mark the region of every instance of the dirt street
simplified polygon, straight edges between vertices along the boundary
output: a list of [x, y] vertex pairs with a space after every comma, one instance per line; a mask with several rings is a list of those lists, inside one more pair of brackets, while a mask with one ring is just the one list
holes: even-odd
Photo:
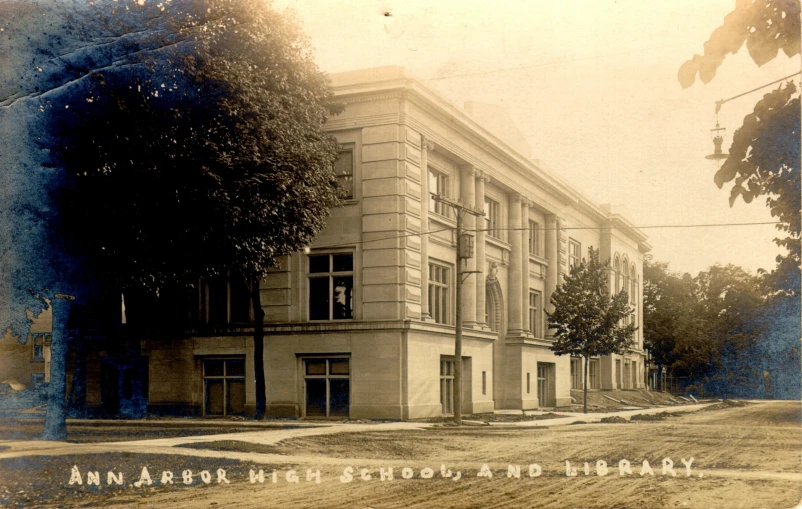
[[[615, 417], [612, 422], [533, 428], [515, 424], [458, 428], [436, 425], [424, 428], [406, 423], [367, 425], [346, 433], [343, 425], [321, 433], [321, 428], [248, 430], [246, 434], [210, 435], [193, 439], [175, 431], [160, 440], [52, 445], [40, 442], [0, 441], [0, 494], [0, 503], [15, 507], [136, 506], [205, 508], [214, 507], [323, 507], [374, 508], [407, 507], [468, 508], [472, 507], [778, 508], [796, 507], [802, 497], [802, 407], [799, 402], [763, 402], [736, 406], [719, 405], [689, 414], [663, 413], [629, 421]], [[131, 485], [142, 478], [142, 468], [147, 466], [153, 484]], [[87, 472], [99, 472], [99, 486], [88, 485]], [[386, 476], [393, 468], [393, 479], [381, 480], [381, 468]], [[69, 484], [72, 475], [81, 477], [81, 484]], [[259, 468], [264, 472], [264, 483], [259, 483]], [[116, 484], [122, 472], [122, 485]]]

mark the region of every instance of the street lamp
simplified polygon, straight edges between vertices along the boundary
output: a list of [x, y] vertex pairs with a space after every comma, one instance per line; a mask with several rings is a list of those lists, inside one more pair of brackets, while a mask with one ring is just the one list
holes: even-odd
[[726, 153], [723, 153], [722, 148], [723, 138], [721, 135], [721, 131], [725, 131], [727, 128], [721, 128], [717, 120], [716, 127], [709, 131], [716, 133], [713, 138], [714, 148], [714, 153], [705, 156], [706, 159], [716, 161], [717, 165], [720, 165], [719, 161], [726, 159], [730, 155]]

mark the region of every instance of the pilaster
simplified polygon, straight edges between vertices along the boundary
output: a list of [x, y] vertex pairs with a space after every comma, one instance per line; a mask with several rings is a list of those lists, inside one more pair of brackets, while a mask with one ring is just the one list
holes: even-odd
[[520, 225], [521, 235], [522, 283], [522, 292], [521, 296], [522, 302], [522, 329], [525, 334], [530, 332], [532, 329], [530, 322], [529, 309], [529, 272], [530, 268], [528, 242], [529, 229], [528, 229], [529, 207], [531, 203], [528, 199], [522, 198], [521, 203], [521, 218]]
[[[476, 218], [477, 228], [475, 243], [475, 248], [476, 270], [479, 271], [476, 275], [476, 321], [479, 326], [486, 326], [485, 312], [486, 308], [486, 291], [485, 282], [486, 266], [485, 251], [486, 233], [484, 230], [483, 217]], [[474, 208], [480, 210], [484, 207], [485, 193], [485, 184], [491, 179], [482, 172], [477, 175], [475, 185], [475, 195]]]
[[[477, 258], [474, 252], [474, 256], [465, 260], [465, 266], [461, 269], [468, 272], [463, 278], [462, 298], [463, 326], [472, 327], [476, 324], [476, 273]], [[472, 165], [461, 166], [461, 190], [460, 197], [462, 204], [466, 207], [473, 208], [475, 203], [475, 185], [476, 170]], [[468, 213], [463, 213], [463, 232], [475, 237], [475, 216]]]
[[[545, 234], [545, 255], [548, 262], [546, 273], [544, 304], [544, 309], [550, 312], [554, 312], [554, 308], [551, 302], [551, 298], [557, 286], [559, 257], [558, 252], [558, 231], [557, 233], [558, 224], [557, 217], [552, 214], [546, 215]], [[551, 337], [551, 330], [547, 333]]]
[[422, 189], [421, 194], [421, 235], [420, 242], [421, 264], [421, 319], [424, 321], [431, 319], [429, 310], [428, 291], [429, 275], [428, 262], [429, 224], [429, 210], [430, 196], [428, 172], [428, 152], [434, 149], [434, 143], [422, 136], [421, 137], [421, 185]]
[[522, 249], [522, 232], [518, 227], [521, 222], [522, 201], [523, 197], [517, 193], [511, 193], [509, 199], [509, 219], [508, 223], [511, 227], [508, 231], [511, 248], [508, 275], [508, 291], [509, 295], [508, 304], [508, 336], [520, 336], [522, 332], [522, 304], [520, 296], [522, 295], [522, 274], [523, 270]]

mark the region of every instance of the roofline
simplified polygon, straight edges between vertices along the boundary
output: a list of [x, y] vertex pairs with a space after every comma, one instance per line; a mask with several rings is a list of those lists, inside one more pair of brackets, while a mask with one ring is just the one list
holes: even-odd
[[[447, 123], [466, 133], [481, 147], [493, 154], [526, 177], [555, 194], [561, 202], [574, 206], [603, 223], [607, 221], [620, 224], [622, 230], [650, 251], [651, 247], [646, 241], [647, 236], [619, 214], [609, 214], [582, 193], [560, 179], [543, 166], [523, 156], [464, 112], [406, 73], [403, 67], [389, 66], [375, 70], [389, 71], [394, 68], [394, 76], [389, 78], [363, 79], [340, 85], [334, 84], [333, 88], [335, 97], [345, 99], [356, 96], [396, 92], [403, 94], [413, 100], [432, 107], [429, 112], [446, 118]], [[329, 76], [346, 78], [350, 72], [332, 74]]]

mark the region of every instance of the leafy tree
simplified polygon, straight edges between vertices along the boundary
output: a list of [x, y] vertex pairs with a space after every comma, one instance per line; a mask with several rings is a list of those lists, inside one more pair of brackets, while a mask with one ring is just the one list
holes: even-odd
[[550, 298], [555, 311], [548, 313], [549, 327], [554, 329], [554, 342], [551, 347], [556, 355], [584, 356], [584, 396], [583, 409], [587, 414], [587, 388], [589, 357], [623, 353], [631, 344], [632, 337], [637, 328], [634, 324], [623, 325], [623, 320], [635, 311], [630, 307], [626, 290], [611, 296], [609, 281], [609, 260], [602, 264], [599, 259], [599, 251], [591, 249], [589, 260], [585, 260], [571, 269], [570, 273], [556, 289]]
[[[714, 181], [719, 188], [732, 181], [730, 200], [731, 207], [739, 196], [747, 203], [760, 196], [764, 196], [772, 215], [779, 219], [778, 230], [788, 233], [785, 238], [774, 239], [777, 244], [788, 249], [788, 254], [777, 258], [778, 266], [765, 279], [770, 289], [798, 296], [800, 281], [800, 101], [797, 88], [793, 83], [788, 83], [763, 96], [735, 133], [728, 157], [715, 175]], [[800, 53], [800, 0], [737, 0], [735, 10], [725, 17], [723, 25], [716, 29], [704, 46], [704, 55], [696, 55], [680, 67], [678, 77], [683, 89], [692, 86], [698, 74], [703, 83], [710, 82], [727, 55], [736, 53], [745, 43], [750, 56], [759, 67], [776, 57], [781, 49], [789, 58]]]
[[682, 321], [690, 315], [685, 308], [692, 295], [692, 286], [684, 284], [685, 280], [669, 271], [667, 263], [655, 261], [651, 255], [646, 255], [643, 266], [643, 311], [644, 345], [650, 352], [652, 360], [656, 363], [658, 370], [658, 387], [663, 387], [663, 368], [669, 369], [676, 361], [675, 348], [677, 341], [678, 330]]
[[706, 320], [710, 343], [709, 352], [708, 373], [714, 382], [714, 390], [725, 399], [748, 385], [752, 377], [753, 354], [756, 343], [763, 334], [760, 317], [766, 301], [761, 294], [759, 279], [740, 268], [732, 265], [722, 266], [716, 265], [698, 275], [695, 279], [702, 318]]
[[[37, 162], [49, 169], [48, 195], [32, 209], [45, 216], [44, 229], [33, 237], [45, 236], [70, 258], [69, 274], [89, 268], [107, 296], [124, 292], [131, 317], [143, 328], [153, 301], [172, 287], [232, 273], [247, 279], [255, 315], [254, 342], [258, 418], [265, 410], [262, 315], [259, 282], [277, 258], [309, 244], [324, 225], [330, 208], [338, 203], [337, 184], [332, 168], [338, 150], [335, 140], [321, 130], [328, 116], [338, 111], [324, 75], [317, 70], [307, 42], [292, 17], [275, 12], [265, 0], [198, 0], [184, 3], [112, 2], [90, 4], [34, 5], [33, 10], [49, 14], [38, 28], [51, 31], [34, 55], [34, 64], [44, 71], [21, 80], [26, 89], [5, 98], [5, 109], [39, 110], [36, 136], [46, 155]], [[20, 287], [37, 290], [47, 284], [69, 279], [61, 272], [45, 281], [35, 274]], [[73, 293], [80, 294], [86, 289], [79, 285]], [[23, 263], [18, 270], [32, 272]]]

